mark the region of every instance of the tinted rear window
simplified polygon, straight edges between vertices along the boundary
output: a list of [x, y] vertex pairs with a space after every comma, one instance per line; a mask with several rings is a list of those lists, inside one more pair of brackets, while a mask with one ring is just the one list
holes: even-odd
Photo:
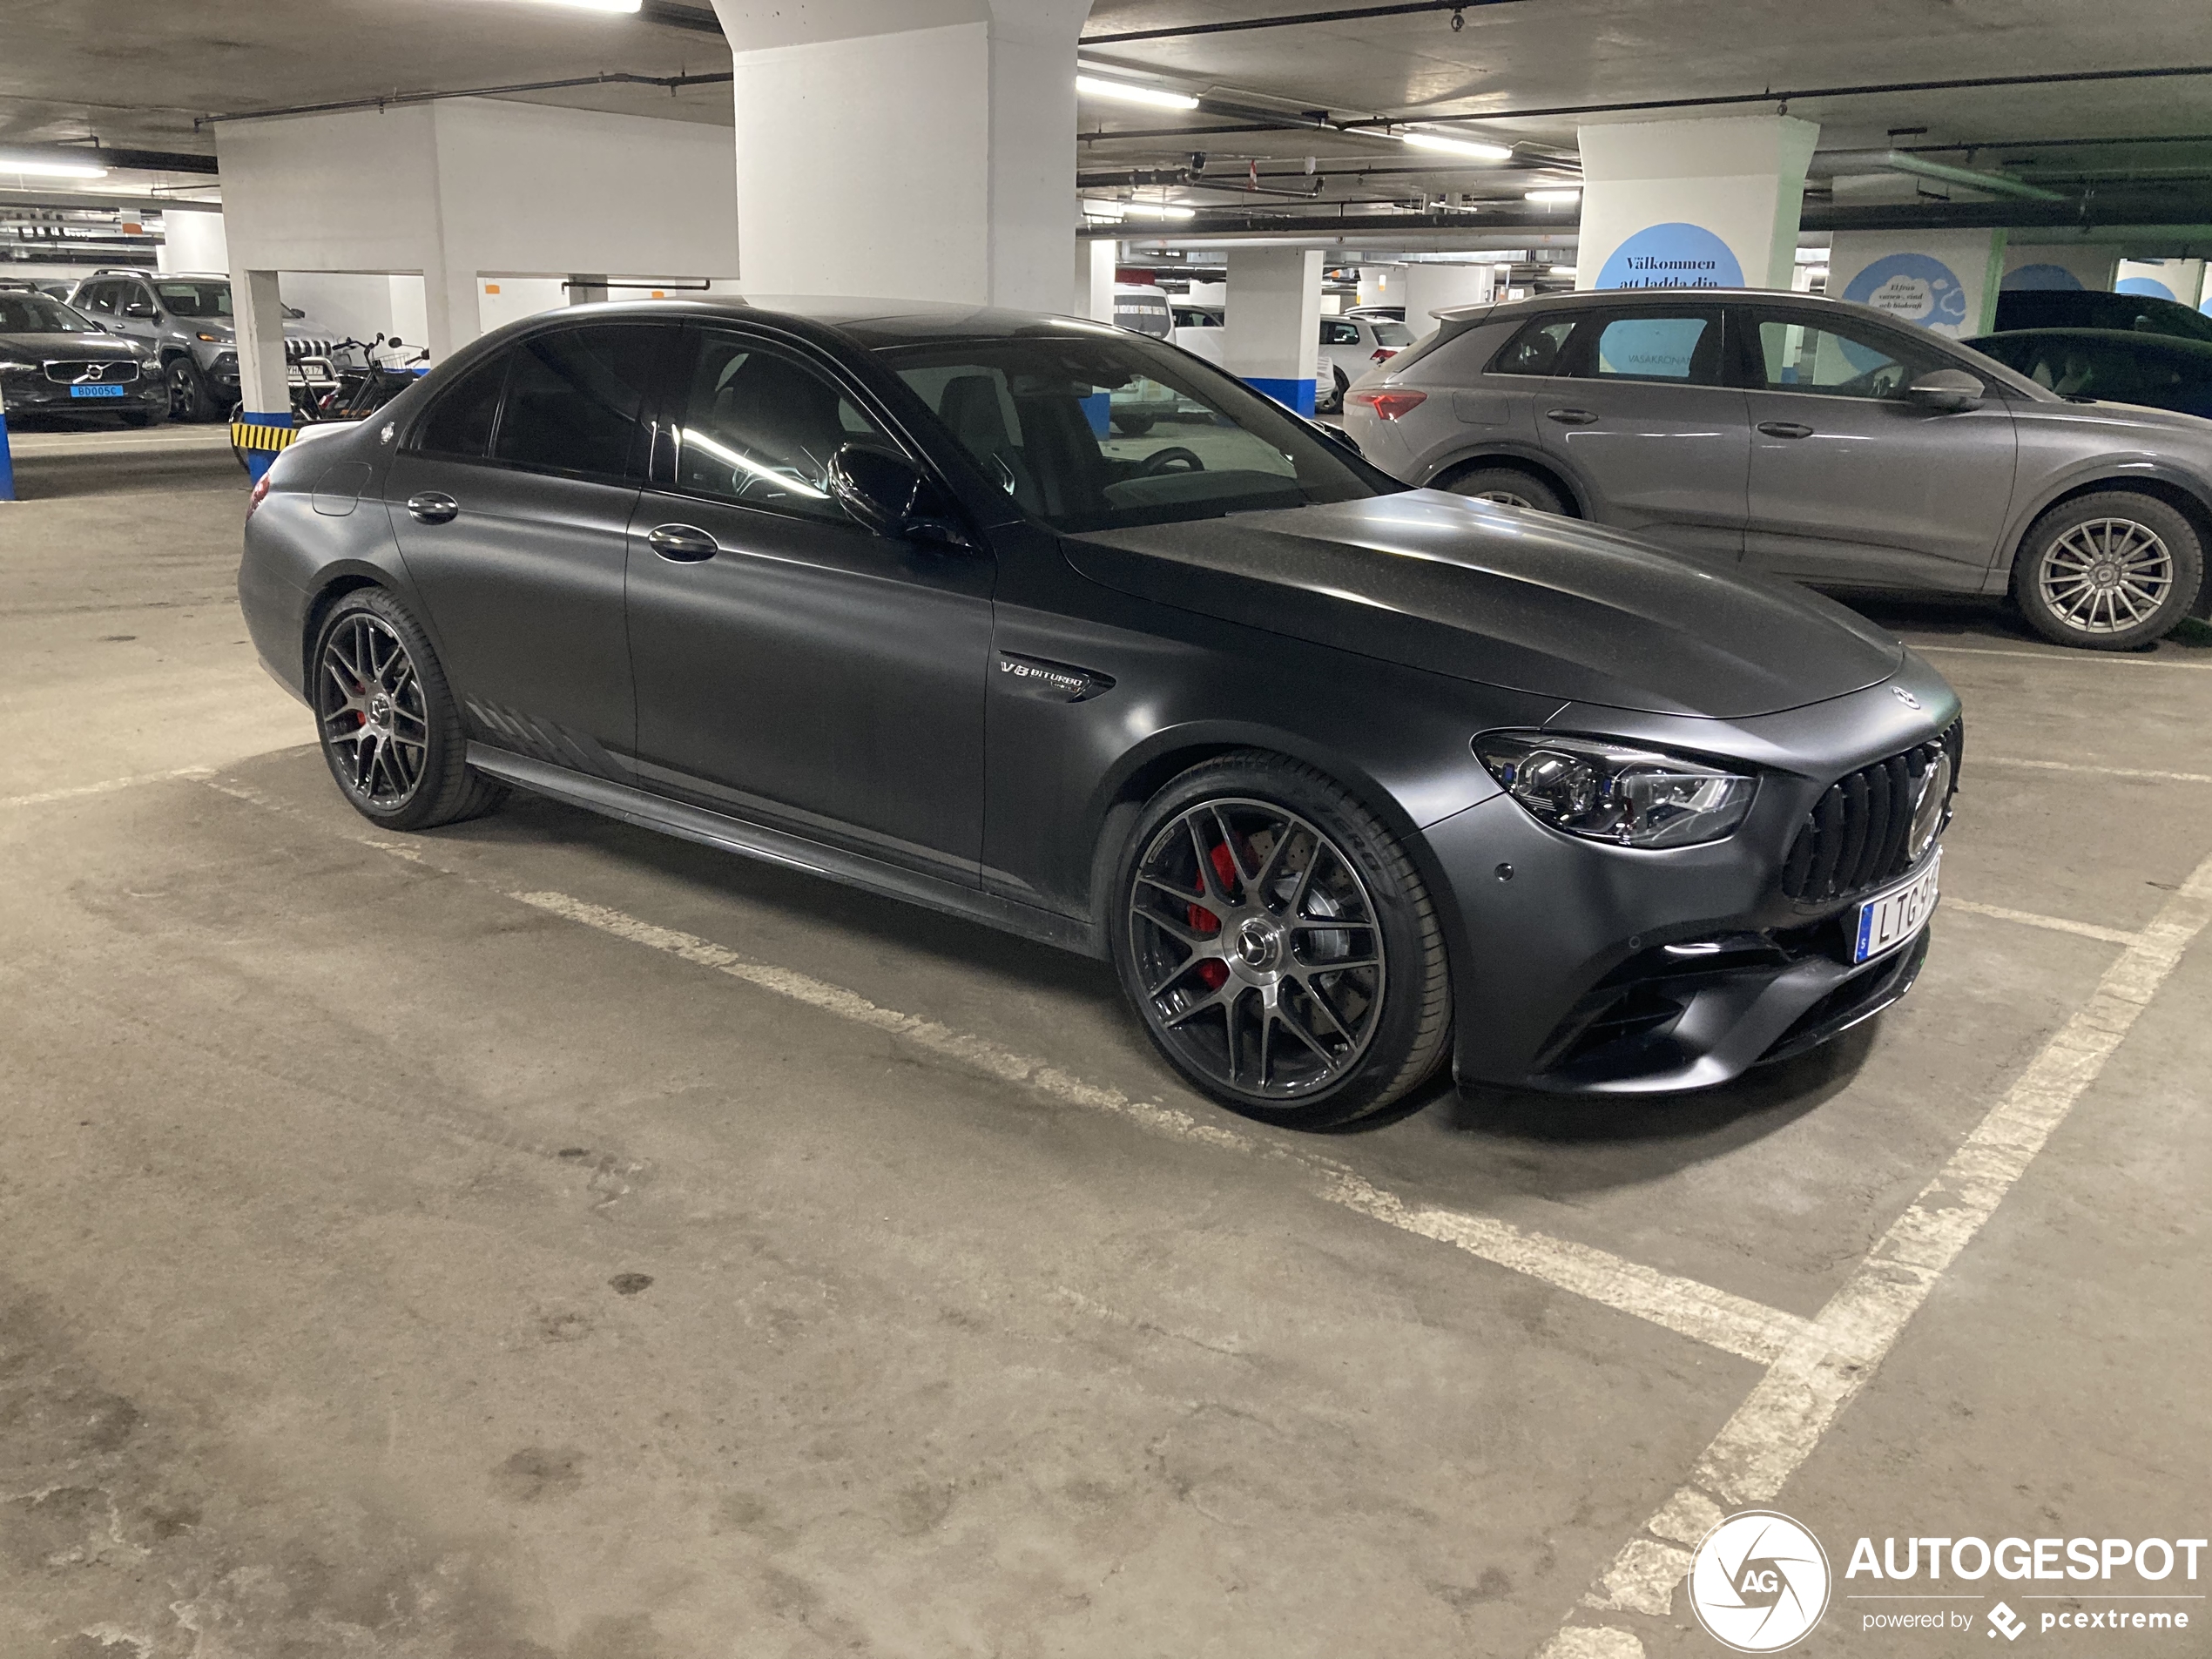
[[590, 476], [619, 479], [639, 470], [643, 458], [642, 408], [654, 343], [665, 331], [651, 325], [604, 325], [548, 332], [521, 341], [515, 348], [493, 451], [495, 459], [520, 465]]
[[468, 371], [455, 384], [441, 392], [415, 434], [415, 447], [425, 453], [465, 458], [483, 458], [489, 444], [511, 354], [501, 352]]

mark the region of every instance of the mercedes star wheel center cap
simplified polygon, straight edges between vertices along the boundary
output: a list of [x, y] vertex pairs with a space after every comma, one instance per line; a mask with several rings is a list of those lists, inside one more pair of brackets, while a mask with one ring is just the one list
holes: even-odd
[[1265, 974], [1278, 966], [1281, 947], [1281, 931], [1265, 919], [1252, 917], [1244, 921], [1238, 929], [1236, 948], [1238, 959], [1246, 968], [1256, 974]]

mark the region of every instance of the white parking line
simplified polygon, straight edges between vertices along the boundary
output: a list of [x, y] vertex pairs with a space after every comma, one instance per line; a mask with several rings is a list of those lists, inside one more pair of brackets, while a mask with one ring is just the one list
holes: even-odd
[[129, 776], [99, 782], [8, 798], [0, 798], [0, 808], [23, 807], [112, 792], [148, 783], [180, 779], [206, 779], [214, 775], [212, 767], [188, 767], [157, 772]]
[[2048, 651], [2021, 651], [1907, 643], [1919, 654], [1946, 654], [2019, 658], [2065, 665], [2090, 666], [2109, 665], [2212, 671], [2212, 663], [2182, 663], [2101, 651], [2057, 649]]
[[1985, 754], [1975, 757], [1977, 764], [2160, 781], [2212, 784], [2212, 773], [2203, 773], [2140, 769], [2064, 762], [2029, 758]]
[[1977, 915], [2080, 936], [2129, 947], [2138, 942], [2142, 935], [2134, 932], [1964, 900], [1945, 899], [1944, 907]]
[[[2047, 1045], [1867, 1256], [1797, 1342], [1779, 1358], [1699, 1459], [1689, 1478], [1621, 1550], [1583, 1600], [1584, 1607], [1665, 1617], [1691, 1561], [1690, 1548], [1725, 1512], [1773, 1500], [1848, 1403], [1865, 1387], [1941, 1276], [1984, 1224], [2102, 1069], [2197, 936], [2212, 922], [2212, 858], [2206, 859], [2105, 974], [2087, 1001]], [[1644, 1649], [1633, 1630], [1570, 1622], [1541, 1649], [1538, 1659], [1639, 1659]]]

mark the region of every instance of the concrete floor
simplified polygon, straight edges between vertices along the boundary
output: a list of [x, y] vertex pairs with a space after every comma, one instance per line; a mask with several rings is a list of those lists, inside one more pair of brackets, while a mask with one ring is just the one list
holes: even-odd
[[[1827, 1425], [1800, 1425], [1770, 1500], [1824, 1539], [1838, 1599], [1801, 1654], [1986, 1653], [1984, 1641], [1865, 1632], [1842, 1568], [1858, 1534], [2203, 1536], [2212, 1480], [2203, 1197], [2212, 1169], [2212, 942], [2164, 954], [2131, 1030], [2091, 1004], [2102, 976], [2200, 920], [2212, 818], [2212, 630], [2121, 661], [2051, 651], [1978, 606], [1885, 610], [1963, 690], [1972, 735], [1932, 960], [1905, 1004], [1824, 1054], [1691, 1099], [1599, 1107], [1448, 1092], [1371, 1133], [1299, 1139], [1245, 1125], [1180, 1089], [1150, 1055], [1103, 967], [539, 802], [404, 842], [372, 833], [331, 788], [301, 711], [257, 669], [231, 594], [245, 487], [225, 448], [87, 451], [57, 437], [17, 455], [24, 502], [0, 509], [0, 1656], [67, 1659], [706, 1659], [710, 1656], [1292, 1656], [1718, 1653], [1685, 1606], [1619, 1592], [1653, 1518], [1831, 1305], [1873, 1273], [1899, 1216], [1957, 1206], [1923, 1190], [2067, 1029], [2118, 1030], [2038, 1154]], [[2147, 1653], [2212, 1652], [2196, 1633], [2130, 1638]], [[2129, 1651], [2054, 1632], [2038, 1653]]]

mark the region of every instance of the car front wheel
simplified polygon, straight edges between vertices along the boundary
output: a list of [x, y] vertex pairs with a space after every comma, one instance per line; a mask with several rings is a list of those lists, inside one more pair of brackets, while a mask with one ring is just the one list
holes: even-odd
[[1540, 477], [1520, 469], [1502, 466], [1477, 467], [1452, 476], [1440, 486], [1451, 492], [1500, 504], [1561, 516], [1567, 509], [1557, 490]]
[[166, 372], [170, 401], [170, 418], [177, 421], [192, 422], [205, 420], [210, 413], [211, 401], [204, 378], [190, 357], [179, 357], [172, 361]]
[[1244, 752], [1206, 762], [1177, 777], [1145, 807], [1121, 858], [1109, 923], [1114, 957], [1123, 987], [1158, 1049], [1192, 1084], [1241, 1114], [1293, 1129], [1329, 1129], [1384, 1109], [1422, 1085], [1445, 1060], [1450, 1028], [1449, 974], [1440, 923], [1424, 883], [1399, 841], [1373, 813], [1320, 772], [1280, 757]]
[[455, 700], [421, 628], [401, 604], [381, 590], [360, 588], [334, 604], [317, 633], [311, 659], [311, 698], [324, 757], [342, 792], [361, 815], [387, 828], [415, 831], [478, 815], [497, 804], [502, 787], [466, 766], [466, 738]]
[[2124, 650], [2157, 641], [2180, 624], [2199, 595], [2204, 573], [2202, 549], [2193, 527], [2180, 512], [2157, 498], [2131, 491], [2103, 490], [2074, 499], [2049, 510], [2030, 528], [2015, 563], [2013, 597], [2033, 627], [2058, 644], [2093, 649]]

